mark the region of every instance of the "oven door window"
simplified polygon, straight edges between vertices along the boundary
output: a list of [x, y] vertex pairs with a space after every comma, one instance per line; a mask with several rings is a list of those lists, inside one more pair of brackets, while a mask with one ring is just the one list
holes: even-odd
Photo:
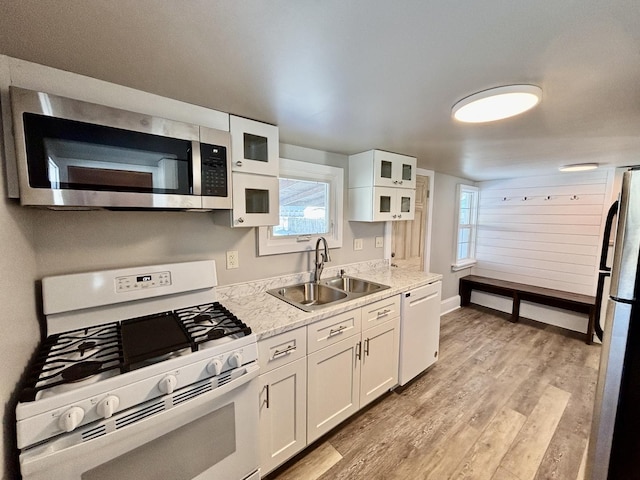
[[190, 480], [195, 478], [235, 452], [238, 447], [235, 432], [235, 405], [231, 403], [167, 434], [82, 474], [82, 480], [120, 480], [128, 478], [135, 478], [140, 480], [155, 479]]
[[175, 194], [192, 194], [192, 166], [190, 141], [40, 115], [24, 113], [24, 121], [30, 186], [34, 188]]

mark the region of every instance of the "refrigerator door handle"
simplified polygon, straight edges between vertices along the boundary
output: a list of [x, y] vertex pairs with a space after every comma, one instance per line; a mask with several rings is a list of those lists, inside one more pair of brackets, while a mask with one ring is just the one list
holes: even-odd
[[603, 241], [601, 250], [600, 263], [599, 270], [605, 272], [610, 272], [612, 268], [607, 266], [607, 260], [609, 247], [609, 243], [611, 240], [611, 233], [614, 219], [618, 212], [619, 202], [617, 199], [611, 206], [609, 210], [607, 215], [603, 237]]
[[617, 229], [612, 270], [610, 297], [621, 301], [630, 302], [635, 301], [635, 287], [638, 265], [640, 245], [640, 194], [640, 171], [626, 171], [623, 176], [622, 192], [620, 198]]

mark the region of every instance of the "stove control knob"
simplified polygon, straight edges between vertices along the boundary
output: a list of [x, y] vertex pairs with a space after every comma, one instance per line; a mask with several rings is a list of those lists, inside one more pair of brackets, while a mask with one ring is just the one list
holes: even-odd
[[242, 354], [239, 352], [235, 352], [229, 357], [228, 361], [231, 367], [235, 368], [239, 368], [242, 364]]
[[211, 374], [216, 376], [221, 374], [222, 369], [223, 365], [222, 361], [218, 358], [214, 358], [207, 366], [207, 371]]
[[177, 378], [173, 375], [167, 375], [159, 382], [158, 387], [162, 393], [167, 394], [173, 393], [177, 384]]
[[106, 419], [110, 418], [118, 409], [119, 405], [119, 397], [112, 395], [105, 398], [98, 403], [97, 408], [97, 412], [99, 416]]
[[85, 412], [81, 407], [74, 406], [65, 411], [60, 417], [58, 423], [59, 427], [66, 432], [70, 432], [80, 425], [80, 424], [84, 418]]

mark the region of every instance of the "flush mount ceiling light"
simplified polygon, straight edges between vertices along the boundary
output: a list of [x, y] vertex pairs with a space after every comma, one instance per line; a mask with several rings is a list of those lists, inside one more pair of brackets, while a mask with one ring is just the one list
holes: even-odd
[[559, 171], [564, 172], [573, 172], [586, 171], [590, 170], [597, 169], [599, 165], [598, 163], [584, 163], [578, 164], [567, 165], [559, 167]]
[[472, 123], [490, 122], [518, 115], [536, 106], [542, 98], [542, 89], [534, 85], [509, 85], [489, 89], [471, 95], [457, 102], [452, 108], [452, 115], [457, 121]]

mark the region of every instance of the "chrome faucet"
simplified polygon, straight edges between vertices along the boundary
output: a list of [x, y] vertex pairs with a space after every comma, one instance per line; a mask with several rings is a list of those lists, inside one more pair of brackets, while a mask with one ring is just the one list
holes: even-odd
[[[316, 243], [315, 252], [315, 261], [314, 282], [319, 283], [322, 272], [324, 267], [324, 263], [331, 261], [329, 254], [328, 244], [324, 237], [319, 237]], [[320, 253], [320, 243], [323, 242], [324, 246], [324, 253]]]

